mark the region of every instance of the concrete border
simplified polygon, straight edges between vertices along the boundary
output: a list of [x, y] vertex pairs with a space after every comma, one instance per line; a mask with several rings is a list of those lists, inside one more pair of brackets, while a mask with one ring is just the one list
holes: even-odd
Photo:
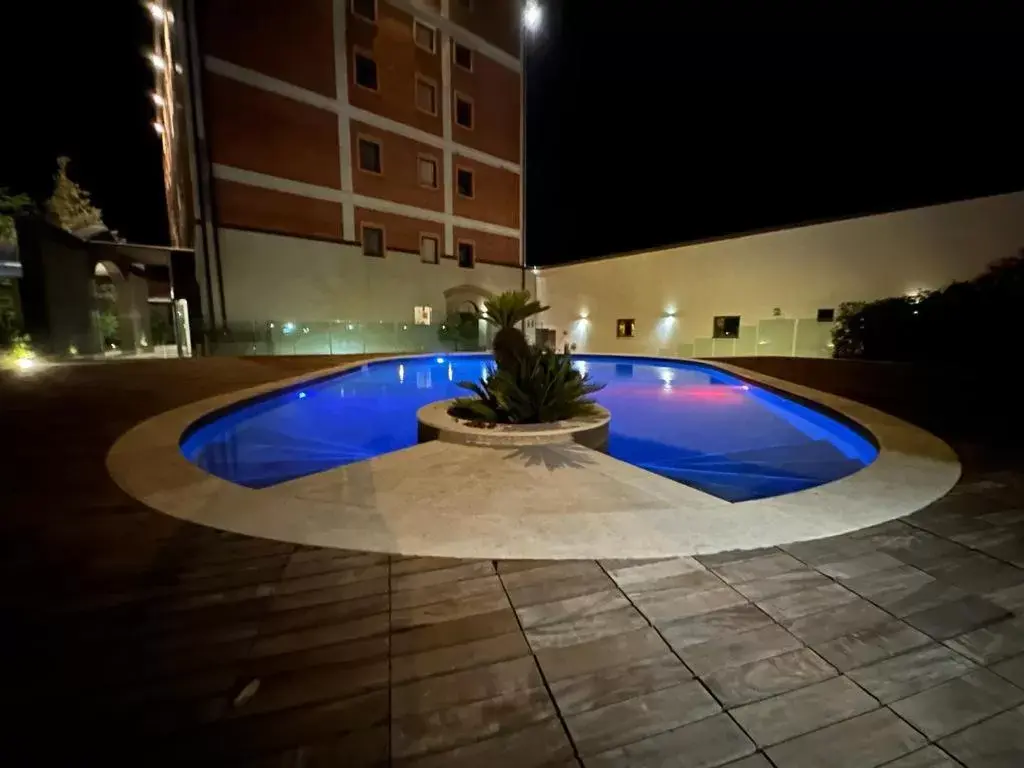
[[[196, 402], [153, 417], [123, 434], [107, 454], [107, 468], [116, 483], [134, 499], [175, 517], [242, 534], [310, 545], [418, 555], [478, 558], [632, 558], [673, 556], [768, 546], [847, 533], [915, 512], [948, 492], [960, 476], [960, 465], [952, 449], [935, 436], [906, 422], [859, 403], [726, 364], [644, 356], [644, 361], [697, 362], [835, 411], [873, 435], [880, 451], [875, 461], [861, 471], [815, 488], [775, 497], [732, 504], [578, 445], [557, 444], [504, 451], [434, 441], [260, 490], [249, 489], [210, 475], [183, 457], [178, 442], [193, 423], [246, 401], [362, 367], [371, 362], [361, 361]], [[403, 355], [371, 361], [406, 360], [420, 356]]]
[[597, 415], [544, 424], [502, 424], [482, 426], [465, 419], [454, 417], [448, 412], [455, 399], [448, 399], [425, 405], [417, 411], [418, 437], [420, 443], [436, 440], [473, 446], [496, 448], [506, 448], [548, 444], [571, 441], [595, 450], [603, 451], [607, 449], [611, 413], [599, 405]]

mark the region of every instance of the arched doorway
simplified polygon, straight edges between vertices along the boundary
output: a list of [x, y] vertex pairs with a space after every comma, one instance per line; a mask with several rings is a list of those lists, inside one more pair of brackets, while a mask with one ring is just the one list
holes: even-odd
[[482, 349], [490, 346], [492, 330], [485, 322], [476, 320], [471, 316], [476, 314], [476, 310], [482, 310], [484, 301], [494, 296], [491, 291], [472, 284], [462, 284], [445, 290], [446, 318], [444, 322], [447, 332], [445, 336], [455, 351]]

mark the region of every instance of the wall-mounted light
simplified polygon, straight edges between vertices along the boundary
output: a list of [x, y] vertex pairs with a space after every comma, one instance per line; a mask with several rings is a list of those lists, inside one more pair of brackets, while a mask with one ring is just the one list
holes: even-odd
[[164, 98], [159, 94], [154, 92], [149, 95], [156, 106], [160, 107], [164, 106], [165, 102]]
[[162, 135], [165, 133], [165, 128], [163, 124], [158, 121], [153, 121], [152, 125], [157, 134]]
[[156, 70], [161, 71], [166, 70], [166, 61], [160, 56], [152, 52], [146, 55], [152, 67]]
[[531, 270], [532, 274], [535, 276], [539, 275], [540, 271], [541, 270], [537, 267], [533, 267]]
[[589, 310], [585, 308], [579, 311], [578, 318], [580, 320], [587, 320], [589, 317]]
[[154, 20], [160, 22], [167, 20], [167, 14], [161, 5], [155, 2], [151, 2], [146, 5], [147, 9]]

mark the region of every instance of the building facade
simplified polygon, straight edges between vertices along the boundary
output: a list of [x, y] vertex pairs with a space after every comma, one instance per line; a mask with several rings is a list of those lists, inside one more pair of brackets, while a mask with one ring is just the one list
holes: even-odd
[[829, 357], [833, 319], [842, 303], [873, 300], [942, 288], [953, 281], [973, 278], [994, 261], [1018, 255], [1024, 247], [1024, 191], [977, 199], [623, 255], [543, 269], [537, 279], [539, 300], [551, 306], [539, 323], [555, 331], [559, 347], [567, 343], [585, 352], [710, 357], [767, 355]]
[[305, 351], [411, 350], [436, 347], [438, 326], [470, 298], [534, 284], [521, 265], [521, 75], [517, 2], [508, 0], [207, 0], [175, 4], [174, 22], [185, 65], [180, 76], [189, 131], [196, 253], [207, 325], [243, 345], [286, 332]]

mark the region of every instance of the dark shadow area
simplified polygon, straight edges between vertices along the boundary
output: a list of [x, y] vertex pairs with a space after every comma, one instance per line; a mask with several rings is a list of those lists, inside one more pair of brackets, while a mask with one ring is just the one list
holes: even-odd
[[576, 443], [575, 442], [530, 446], [522, 446], [510, 451], [503, 457], [507, 460], [520, 461], [528, 467], [535, 466], [543, 466], [550, 471], [562, 469], [577, 469], [593, 464], [592, 450]]

